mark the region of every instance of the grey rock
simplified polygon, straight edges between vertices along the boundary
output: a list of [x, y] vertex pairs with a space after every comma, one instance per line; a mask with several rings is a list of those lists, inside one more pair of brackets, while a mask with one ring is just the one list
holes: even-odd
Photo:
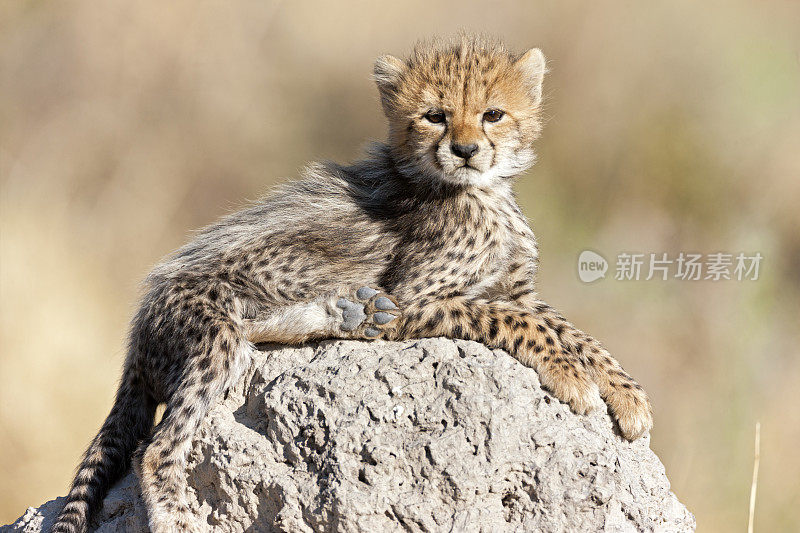
[[[328, 341], [299, 348], [279, 348], [257, 353], [251, 370], [207, 418], [195, 440], [188, 464], [192, 507], [215, 531], [372, 532], [416, 531], [449, 532], [694, 531], [695, 519], [673, 494], [661, 463], [649, 447], [649, 437], [630, 443], [618, 436], [607, 413], [577, 416], [541, 388], [536, 373], [503, 352], [472, 342], [440, 339], [401, 342]], [[109, 494], [95, 524], [96, 532], [147, 532], [145, 513], [134, 475], [128, 474]], [[61, 497], [29, 511], [4, 531], [45, 531], [64, 503]]]

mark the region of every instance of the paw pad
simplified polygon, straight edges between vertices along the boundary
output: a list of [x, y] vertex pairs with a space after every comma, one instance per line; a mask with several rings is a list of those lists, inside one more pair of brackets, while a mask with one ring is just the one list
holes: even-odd
[[340, 326], [343, 331], [353, 331], [365, 321], [367, 316], [364, 310], [364, 305], [350, 301], [344, 298], [340, 298], [335, 305], [341, 309], [342, 309], [342, 322]]
[[385, 311], [386, 310], [394, 310], [399, 308], [389, 298], [382, 296], [376, 299], [374, 303], [375, 307], [379, 310]]
[[378, 329], [373, 327], [369, 327], [364, 330], [364, 334], [368, 337], [377, 337], [382, 332]]
[[396, 318], [396, 316], [389, 313], [383, 312], [378, 312], [373, 315], [373, 319], [376, 324], [381, 325], [387, 324]]
[[387, 331], [388, 325], [397, 319], [400, 315], [398, 306], [391, 297], [368, 286], [362, 286], [350, 297], [340, 297], [336, 302], [335, 306], [341, 310], [341, 316], [340, 329], [351, 334], [346, 337], [355, 338], [367, 338], [371, 339], [380, 337]]
[[359, 299], [366, 300], [371, 298], [378, 293], [378, 291], [369, 287], [365, 286], [360, 288], [356, 291], [356, 295]]

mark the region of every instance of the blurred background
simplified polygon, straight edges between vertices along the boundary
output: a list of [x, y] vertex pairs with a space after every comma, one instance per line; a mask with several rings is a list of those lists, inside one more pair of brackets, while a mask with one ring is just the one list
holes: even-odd
[[[0, 523], [10, 523], [26, 508], [65, 493], [81, 453], [109, 411], [123, 355], [127, 321], [135, 309], [139, 281], [159, 259], [187, 240], [191, 231], [256, 198], [315, 159], [355, 160], [369, 139], [384, 137], [385, 128], [375, 88], [369, 79], [374, 58], [383, 53], [405, 54], [416, 39], [474, 29], [500, 36], [517, 50], [540, 46], [549, 59], [545, 131], [538, 145], [539, 164], [519, 181], [520, 201], [541, 242], [540, 293], [578, 325], [603, 341], [650, 393], [657, 413], [651, 444], [663, 461], [677, 495], [697, 516], [700, 531], [732, 531], [746, 528], [756, 421], [762, 421], [761, 464], [755, 525], [760, 532], [800, 530], [800, 330], [800, 2], [631, 2], [356, 2], [193, 1], [149, 2], [72, 0], [1, 2], [0, 16]], [[614, 281], [613, 260], [619, 252], [759, 252], [764, 256], [758, 281]], [[575, 262], [582, 249], [597, 250], [613, 263], [607, 278], [588, 285], [578, 280]]]

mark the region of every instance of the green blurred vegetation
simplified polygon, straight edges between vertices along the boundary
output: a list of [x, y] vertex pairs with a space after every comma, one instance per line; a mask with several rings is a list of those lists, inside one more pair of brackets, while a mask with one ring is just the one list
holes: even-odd
[[[184, 242], [191, 231], [264, 192], [314, 159], [353, 160], [368, 140], [385, 136], [380, 106], [369, 76], [374, 58], [383, 53], [404, 54], [416, 39], [466, 29], [496, 34], [518, 49], [539, 45], [550, 59], [545, 130], [539, 148], [540, 163], [519, 182], [520, 200], [533, 223], [542, 247], [540, 293], [580, 326], [603, 340], [652, 395], [657, 417], [651, 443], [662, 459], [678, 496], [696, 514], [701, 532], [745, 529], [755, 421], [762, 421], [761, 469], [756, 520], [758, 531], [798, 531], [800, 495], [800, 358], [800, 31], [800, 4], [793, 2], [630, 3], [626, 2], [410, 2], [390, 4], [359, 2], [139, 2], [74, 0], [0, 3], [0, 523], [7, 523], [29, 506], [64, 493], [81, 451], [107, 414], [122, 357], [126, 323], [137, 301], [137, 283], [158, 259]], [[613, 281], [582, 285], [575, 272], [577, 255], [588, 247], [612, 259], [619, 252], [762, 252], [762, 278], [755, 282]]]

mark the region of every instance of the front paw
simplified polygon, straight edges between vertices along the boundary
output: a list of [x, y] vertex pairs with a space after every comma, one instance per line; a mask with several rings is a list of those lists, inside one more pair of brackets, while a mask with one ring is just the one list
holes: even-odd
[[600, 389], [582, 367], [578, 366], [577, 362], [571, 361], [565, 357], [554, 359], [547, 357], [532, 363], [542, 384], [547, 389], [557, 398], [568, 405], [573, 412], [580, 415], [584, 415], [590, 413], [596, 409], [605, 409], [605, 404], [600, 396]]
[[558, 364], [545, 364], [536, 368], [543, 386], [549, 390], [557, 399], [568, 404], [573, 412], [577, 414], [587, 414], [595, 410], [601, 410], [605, 408], [605, 404], [602, 399], [597, 385], [583, 369], [566, 363]]
[[606, 399], [623, 437], [632, 441], [643, 436], [651, 430], [653, 426], [652, 408], [646, 393], [637, 385], [632, 385], [628, 388], [620, 384], [614, 384]]
[[389, 338], [394, 331], [401, 312], [397, 301], [389, 295], [367, 286], [363, 286], [347, 297], [340, 297], [336, 302], [336, 306], [341, 314], [340, 328], [344, 337], [349, 338], [368, 339]]

